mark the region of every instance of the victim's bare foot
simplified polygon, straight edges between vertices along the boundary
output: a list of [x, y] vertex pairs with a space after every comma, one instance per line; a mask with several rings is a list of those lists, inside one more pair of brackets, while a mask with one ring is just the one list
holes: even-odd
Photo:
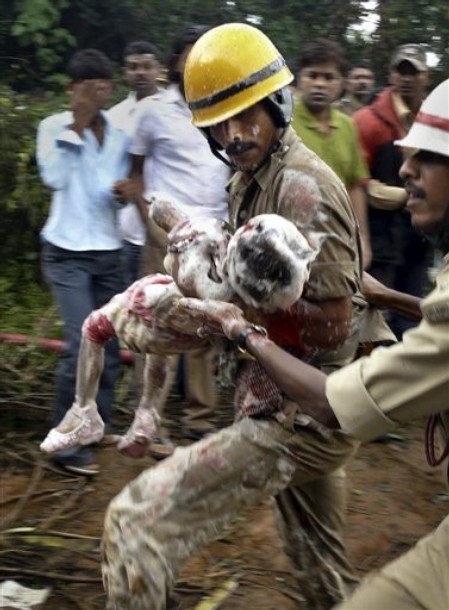
[[46, 453], [53, 453], [76, 446], [87, 445], [98, 442], [103, 437], [104, 431], [104, 423], [99, 414], [95, 406], [81, 407], [75, 402], [68, 411], [61, 422], [55, 428], [51, 429], [44, 440], [40, 445], [40, 449]]
[[148, 449], [158, 430], [158, 423], [152, 410], [138, 407], [135, 413], [134, 419], [131, 426], [118, 444], [118, 449], [122, 454], [132, 458], [140, 458], [145, 457], [148, 453]]

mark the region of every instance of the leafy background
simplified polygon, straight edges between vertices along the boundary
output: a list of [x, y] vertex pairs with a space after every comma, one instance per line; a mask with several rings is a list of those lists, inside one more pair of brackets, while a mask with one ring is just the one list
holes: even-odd
[[[402, 0], [382, 0], [376, 3], [348, 0], [155, 0], [0, 0], [0, 153], [0, 295], [0, 329], [27, 326], [33, 311], [39, 312], [50, 300], [39, 270], [39, 231], [46, 217], [50, 197], [37, 176], [34, 152], [36, 126], [42, 118], [65, 107], [65, 65], [76, 49], [90, 47], [100, 48], [112, 59], [117, 69], [116, 100], [124, 94], [120, 79], [120, 65], [124, 47], [129, 40], [145, 39], [157, 44], [166, 56], [176, 33], [188, 23], [203, 23], [213, 25], [231, 21], [248, 21], [257, 25], [273, 39], [294, 69], [303, 42], [319, 36], [329, 37], [343, 43], [350, 61], [360, 57], [370, 60], [376, 72], [378, 85], [386, 84], [386, 70], [392, 50], [399, 44], [410, 42], [425, 44], [439, 59], [438, 69], [432, 72], [433, 85], [449, 75], [449, 3], [445, 0], [417, 0], [411, 5]], [[357, 27], [374, 12], [378, 17], [377, 27], [370, 35]]]

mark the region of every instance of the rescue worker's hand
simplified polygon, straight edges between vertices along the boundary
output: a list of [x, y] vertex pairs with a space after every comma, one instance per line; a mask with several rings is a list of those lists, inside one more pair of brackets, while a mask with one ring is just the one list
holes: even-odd
[[237, 339], [242, 331], [252, 324], [245, 318], [242, 310], [234, 304], [211, 300], [201, 300], [193, 298], [181, 298], [176, 305], [177, 312], [181, 313], [184, 317], [196, 322], [201, 326], [198, 332], [201, 336], [212, 334], [224, 335], [231, 340]]
[[120, 203], [125, 203], [136, 200], [139, 193], [138, 187], [135, 182], [131, 179], [127, 178], [115, 182], [112, 189], [115, 199]]

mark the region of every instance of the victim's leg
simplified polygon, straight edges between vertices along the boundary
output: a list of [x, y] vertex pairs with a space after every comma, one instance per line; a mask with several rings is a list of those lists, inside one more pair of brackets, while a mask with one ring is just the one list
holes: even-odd
[[102, 438], [104, 431], [104, 423], [98, 412], [96, 401], [100, 380], [104, 367], [104, 342], [115, 336], [114, 329], [110, 321], [115, 308], [114, 304], [109, 304], [101, 310], [94, 311], [86, 318], [82, 330], [82, 338], [78, 354], [75, 399], [72, 405], [57, 426], [51, 430], [40, 446], [41, 450], [48, 453], [64, 450], [78, 446], [88, 445], [97, 442]]
[[[92, 291], [94, 299], [94, 309], [98, 310], [110, 303], [111, 299], [123, 292], [125, 285], [123, 274], [121, 250], [97, 252], [95, 258], [94, 275], [92, 281]], [[111, 332], [109, 337], [105, 344], [104, 364], [100, 380], [96, 399], [99, 412], [106, 425], [110, 425], [112, 416], [115, 390], [115, 385], [120, 373], [120, 367], [119, 342], [115, 334]], [[117, 306], [119, 312], [121, 308]], [[109, 319], [114, 320], [109, 315]]]
[[154, 354], [146, 354], [143, 378], [143, 389], [141, 398], [137, 407], [132, 425], [123, 437], [118, 446], [119, 451], [131, 457], [137, 458], [146, 456], [151, 442], [158, 434], [160, 420], [175, 374], [175, 365], [178, 356], [162, 356]]

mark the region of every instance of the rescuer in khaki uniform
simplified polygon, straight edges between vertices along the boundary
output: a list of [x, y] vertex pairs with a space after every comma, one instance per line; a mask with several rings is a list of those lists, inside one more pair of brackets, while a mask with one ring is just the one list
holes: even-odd
[[[237, 415], [235, 424], [189, 447], [178, 448], [172, 457], [133, 480], [110, 504], [105, 520], [103, 576], [110, 610], [162, 610], [183, 562], [201, 545], [219, 534], [223, 527], [244, 509], [274, 495], [279, 528], [301, 592], [311, 609], [324, 610], [343, 599], [356, 583], [341, 537], [345, 520], [345, 481], [343, 467], [358, 446], [357, 440], [340, 431], [331, 431], [301, 413], [299, 405], [285, 398], [255, 361], [244, 360], [237, 375], [235, 401]], [[304, 145], [289, 124], [292, 116], [292, 97], [288, 86], [293, 78], [278, 50], [262, 32], [246, 24], [226, 24], [204, 33], [188, 55], [184, 77], [185, 91], [195, 125], [203, 130], [214, 154], [231, 163], [236, 171], [230, 185], [230, 219], [237, 226], [243, 226], [256, 214], [276, 213], [294, 222], [319, 252], [310, 269], [310, 276], [301, 299], [287, 312], [275, 312], [266, 319], [255, 314], [251, 321], [267, 325], [269, 336], [294, 354], [329, 372], [353, 360], [360, 336], [360, 309], [354, 298], [361, 283], [360, 246], [356, 216], [343, 184], [321, 159]], [[249, 291], [259, 289], [255, 278], [240, 278]], [[271, 265], [267, 257], [267, 274]]]
[[[420, 303], [422, 320], [419, 326], [405, 333], [402, 342], [387, 348], [379, 348], [369, 355], [328, 376], [291, 356], [268, 339], [259, 328], [246, 321], [235, 307], [214, 302], [204, 303], [189, 298], [180, 304], [183, 310], [203, 322], [210, 332], [223, 332], [229, 339], [236, 340], [252, 355], [281, 389], [301, 405], [303, 412], [331, 431], [339, 430], [363, 441], [373, 439], [400, 424], [425, 415], [432, 416], [431, 425], [442, 441], [443, 449], [437, 456], [435, 439], [428, 440], [427, 451], [431, 464], [443, 463], [449, 454], [449, 419], [447, 410], [449, 390], [449, 79], [439, 85], [424, 102], [408, 135], [396, 143], [409, 153], [400, 170], [408, 196], [406, 205], [411, 215], [413, 226], [427, 235], [444, 254], [443, 265], [437, 277], [435, 289]], [[350, 599], [338, 606], [339, 610], [444, 610], [449, 608], [449, 516], [437, 528], [410, 550], [375, 574], [366, 578]], [[374, 292], [381, 290], [374, 300], [402, 312], [413, 310], [413, 298], [383, 287], [375, 282]]]

